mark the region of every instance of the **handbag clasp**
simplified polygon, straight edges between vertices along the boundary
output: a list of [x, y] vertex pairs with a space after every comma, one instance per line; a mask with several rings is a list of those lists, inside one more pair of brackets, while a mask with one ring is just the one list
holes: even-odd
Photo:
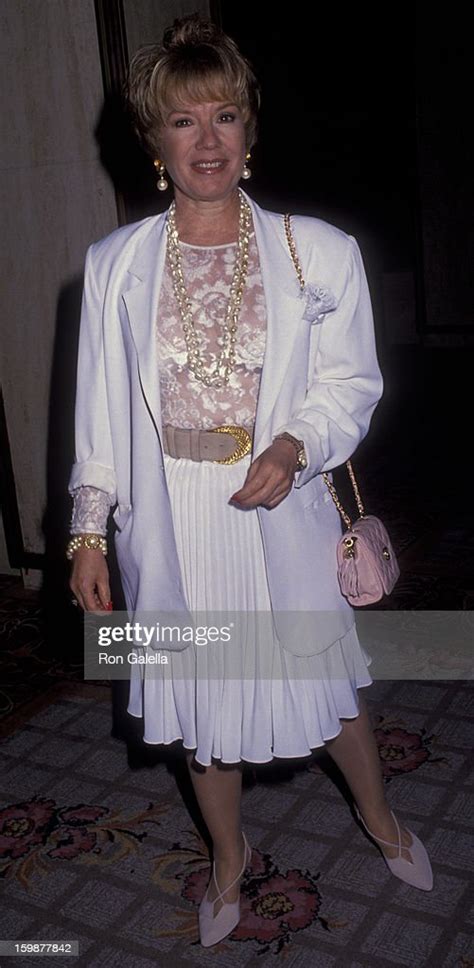
[[343, 538], [345, 548], [344, 553], [344, 558], [353, 558], [355, 555], [355, 543], [357, 539], [357, 536], [348, 536]]

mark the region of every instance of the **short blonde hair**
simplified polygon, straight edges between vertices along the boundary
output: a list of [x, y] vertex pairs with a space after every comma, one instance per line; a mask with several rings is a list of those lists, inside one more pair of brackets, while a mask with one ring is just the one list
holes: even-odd
[[260, 87], [249, 62], [239, 51], [235, 42], [216, 25], [200, 18], [198, 13], [174, 21], [164, 34], [162, 44], [150, 44], [140, 48], [131, 59], [125, 89], [125, 94], [134, 127], [146, 151], [154, 157], [160, 154], [160, 130], [165, 122], [165, 114], [187, 103], [198, 103], [204, 101], [233, 101], [241, 110], [245, 125], [247, 151], [252, 148], [257, 138], [257, 114], [260, 104]]

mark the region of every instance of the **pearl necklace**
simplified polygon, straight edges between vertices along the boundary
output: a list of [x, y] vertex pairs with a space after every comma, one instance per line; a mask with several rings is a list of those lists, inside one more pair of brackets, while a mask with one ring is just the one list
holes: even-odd
[[227, 385], [231, 373], [235, 366], [235, 350], [237, 325], [247, 275], [249, 239], [252, 222], [251, 209], [239, 189], [239, 232], [236, 263], [230, 290], [230, 296], [222, 329], [223, 342], [221, 351], [213, 368], [205, 370], [199, 343], [199, 338], [194, 324], [191, 301], [187, 293], [184, 280], [175, 215], [175, 202], [173, 201], [169, 209], [167, 225], [167, 257], [171, 271], [174, 290], [181, 316], [187, 352], [188, 365], [194, 376], [208, 387], [220, 388]]

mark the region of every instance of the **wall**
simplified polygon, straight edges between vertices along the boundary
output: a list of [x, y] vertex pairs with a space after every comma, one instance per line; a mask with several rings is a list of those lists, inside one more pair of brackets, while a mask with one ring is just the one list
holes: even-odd
[[3, 0], [0, 15], [2, 40], [1, 89], [5, 96], [0, 143], [2, 230], [4, 242], [1, 267], [3, 296], [1, 377], [25, 550], [43, 553], [47, 539], [48, 515], [54, 514], [54, 497], [64, 487], [71, 447], [71, 415], [82, 269], [87, 244], [111, 231], [117, 224], [114, 190], [99, 161], [94, 132], [103, 99], [93, 0]]

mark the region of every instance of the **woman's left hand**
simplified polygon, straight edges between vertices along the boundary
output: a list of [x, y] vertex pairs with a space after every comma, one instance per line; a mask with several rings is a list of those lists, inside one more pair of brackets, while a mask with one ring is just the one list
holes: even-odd
[[297, 465], [297, 454], [294, 446], [289, 440], [280, 439], [275, 441], [258, 457], [251, 464], [243, 487], [232, 495], [229, 502], [234, 502], [243, 509], [250, 509], [261, 505], [269, 509], [276, 507], [288, 494], [293, 487], [294, 477]]

